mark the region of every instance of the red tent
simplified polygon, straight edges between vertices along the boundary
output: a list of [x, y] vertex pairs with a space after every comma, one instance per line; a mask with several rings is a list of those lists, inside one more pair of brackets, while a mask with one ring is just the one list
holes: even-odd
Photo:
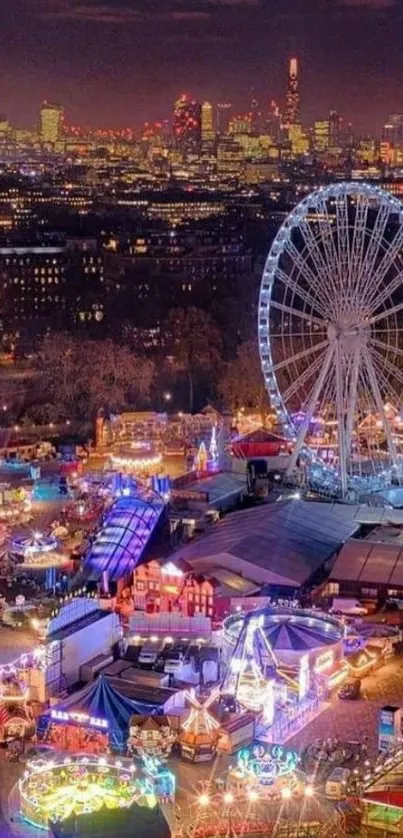
[[275, 456], [282, 452], [287, 453], [289, 449], [289, 441], [284, 438], [262, 428], [251, 432], [234, 440], [232, 444], [232, 451], [234, 456], [243, 459], [265, 457]]

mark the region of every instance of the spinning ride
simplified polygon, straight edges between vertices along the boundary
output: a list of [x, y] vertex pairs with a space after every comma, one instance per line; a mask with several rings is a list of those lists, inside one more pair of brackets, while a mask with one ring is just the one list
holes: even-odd
[[343, 659], [343, 638], [344, 630], [340, 622], [330, 617], [301, 609], [290, 609], [267, 606], [245, 614], [237, 614], [227, 618], [224, 624], [224, 642], [223, 657], [228, 662], [220, 690], [225, 701], [235, 699], [241, 707], [256, 714], [261, 733], [271, 741], [279, 743], [308, 723], [313, 715], [320, 711], [320, 699], [324, 692], [331, 687], [329, 679], [335, 671], [340, 672], [339, 677], [344, 679], [347, 673]]
[[291, 472], [305, 461], [308, 481], [344, 497], [400, 480], [402, 475], [400, 453], [403, 441], [393, 425], [401, 405], [403, 349], [400, 345], [401, 321], [403, 310], [403, 208], [401, 203], [375, 186], [355, 183], [340, 183], [321, 188], [304, 199], [287, 218], [273, 242], [262, 277], [259, 305], [259, 344], [262, 368], [271, 403], [287, 437], [295, 443], [287, 471]]
[[295, 751], [285, 749], [281, 746], [276, 745], [266, 749], [262, 744], [257, 744], [251, 749], [243, 749], [239, 751], [235, 765], [230, 768], [227, 780], [227, 787], [230, 792], [248, 797], [253, 789], [261, 797], [272, 799], [289, 799], [292, 794], [303, 794], [306, 787], [311, 790], [311, 785], [306, 783], [304, 776], [298, 770], [299, 757]]
[[104, 807], [108, 809], [128, 808], [135, 802], [139, 802], [141, 798], [150, 805], [156, 805], [156, 798], [146, 790], [144, 782], [136, 780], [134, 776], [135, 765], [123, 766], [121, 762], [103, 758], [97, 759], [85, 757], [67, 757], [54, 761], [38, 760], [28, 764], [23, 776], [19, 782], [20, 810], [22, 817], [38, 828], [47, 829], [52, 822], [67, 819], [71, 814], [79, 815], [98, 811]]

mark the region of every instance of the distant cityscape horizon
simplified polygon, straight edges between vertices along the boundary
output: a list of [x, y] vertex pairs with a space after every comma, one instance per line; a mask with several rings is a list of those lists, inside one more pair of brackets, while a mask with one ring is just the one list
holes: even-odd
[[114, 119], [110, 120], [79, 119], [74, 115], [77, 110], [77, 103], [66, 101], [62, 94], [38, 96], [37, 115], [32, 118], [10, 117], [6, 107], [0, 110], [0, 119], [6, 119], [18, 130], [37, 130], [40, 122], [39, 112], [41, 105], [52, 104], [62, 107], [67, 118], [64, 126], [69, 129], [79, 128], [88, 132], [107, 130], [116, 131], [130, 130], [139, 135], [147, 124], [171, 122], [175, 102], [182, 96], [199, 103], [207, 102], [212, 104], [215, 112], [223, 102], [231, 104], [231, 115], [235, 117], [247, 114], [255, 103], [261, 113], [269, 112], [273, 104], [285, 112], [287, 105], [287, 68], [294, 60], [298, 65], [298, 86], [303, 92], [301, 99], [301, 123], [306, 127], [327, 116], [332, 111], [339, 112], [345, 121], [352, 124], [358, 136], [381, 136], [382, 128], [390, 113], [403, 113], [403, 98], [401, 104], [397, 101], [394, 108], [383, 106], [379, 111], [377, 118], [363, 122], [360, 112], [349, 113], [350, 104], [348, 96], [345, 103], [340, 103], [340, 97], [336, 97], [337, 101], [332, 101], [330, 95], [327, 107], [312, 106], [310, 87], [304, 72], [304, 62], [296, 55], [282, 62], [281, 78], [264, 94], [252, 85], [248, 88], [246, 84], [243, 94], [227, 89], [226, 95], [209, 95], [209, 90], [203, 91], [203, 85], [195, 82], [180, 90], [159, 107], [151, 100], [143, 105], [144, 118], [129, 119], [125, 122]]

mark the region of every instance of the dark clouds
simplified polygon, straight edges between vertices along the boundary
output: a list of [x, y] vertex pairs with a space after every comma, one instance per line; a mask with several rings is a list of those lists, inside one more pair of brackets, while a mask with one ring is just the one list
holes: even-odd
[[307, 120], [318, 117], [334, 106], [365, 128], [383, 120], [389, 110], [403, 110], [403, 55], [400, 44], [403, 27], [403, 0], [0, 0], [0, 30], [2, 34], [0, 89], [0, 108], [21, 124], [33, 122], [43, 97], [65, 103], [71, 120], [92, 124], [138, 125], [145, 119], [169, 116], [171, 102], [182, 90], [213, 100], [232, 99], [237, 107], [247, 107], [252, 94], [265, 102], [284, 95], [287, 57], [291, 54], [299, 55], [301, 65], [302, 111]]

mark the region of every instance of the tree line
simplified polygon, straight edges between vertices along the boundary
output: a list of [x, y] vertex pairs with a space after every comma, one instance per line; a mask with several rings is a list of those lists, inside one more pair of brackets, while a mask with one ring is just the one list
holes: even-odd
[[[202, 402], [208, 399], [222, 408], [234, 411], [243, 407], [259, 410], [263, 421], [268, 409], [268, 404], [261, 371], [256, 338], [252, 337], [239, 341], [235, 354], [229, 359], [225, 357], [225, 338], [210, 315], [200, 308], [173, 308], [167, 316], [162, 346], [157, 353], [140, 353], [132, 344], [128, 334], [119, 342], [115, 339], [98, 340], [60, 332], [47, 335], [40, 343], [33, 362], [35, 374], [32, 380], [24, 408], [24, 415], [28, 420], [40, 422], [54, 422], [66, 420], [90, 421], [101, 408], [108, 412], [117, 412], [125, 409], [171, 409], [193, 412], [203, 406]], [[170, 405], [163, 401], [167, 391], [173, 394]]]

